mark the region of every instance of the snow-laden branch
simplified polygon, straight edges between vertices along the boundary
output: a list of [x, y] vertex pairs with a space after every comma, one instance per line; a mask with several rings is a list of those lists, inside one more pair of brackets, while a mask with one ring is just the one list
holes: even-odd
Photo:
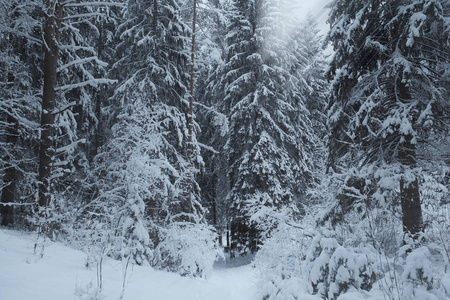
[[98, 1], [100, 2], [88, 2], [74, 3], [70, 3], [64, 4], [64, 7], [88, 7], [86, 6], [93, 7], [98, 6], [103, 7], [107, 6], [114, 7], [119, 7], [123, 8], [127, 6], [123, 3], [113, 2], [102, 2]]
[[82, 139], [75, 141], [71, 143], [70, 144], [56, 149], [56, 152], [57, 154], [65, 152], [75, 147], [79, 144], [82, 143], [80, 144], [86, 143], [86, 139]]
[[206, 145], [202, 143], [196, 142], [191, 142], [190, 144], [194, 146], [198, 146], [206, 150], [215, 153], [213, 154], [218, 154], [219, 152], [212, 147]]
[[74, 51], [81, 50], [93, 53], [96, 53], [96, 51], [93, 47], [81, 46], [76, 45], [72, 44], [70, 45], [60, 45], [60, 49], [63, 50], [70, 50]]
[[74, 101], [72, 102], [71, 102], [61, 109], [52, 113], [54, 115], [60, 114], [65, 111], [76, 105], [76, 102]]
[[99, 65], [103, 67], [106, 67], [107, 65], [108, 64], [104, 62], [99, 59], [95, 56], [91, 56], [93, 57], [89, 57], [75, 60], [59, 67], [58, 69], [57, 67], [57, 72], [59, 72], [74, 65], [79, 64], [84, 64], [89, 62], [94, 61]]
[[100, 78], [102, 79], [93, 79], [78, 83], [65, 85], [55, 88], [56, 91], [61, 91], [66, 92], [70, 90], [86, 86], [91, 86], [96, 87], [100, 84], [113, 84], [117, 82], [117, 80], [115, 80]]
[[35, 203], [14, 203], [10, 202], [8, 203], [0, 203], [0, 207], [1, 205], [6, 206], [26, 206], [35, 205]]
[[104, 13], [99, 13], [91, 12], [93, 13], [88, 13], [72, 15], [67, 16], [62, 19], [65, 20], [66, 20], [78, 18], [83, 18], [96, 17], [100, 17], [104, 16]]
[[42, 40], [39, 39], [19, 31], [3, 25], [4, 24], [0, 24], [0, 31], [2, 32], [6, 32], [11, 33], [18, 36], [26, 38], [28, 40], [40, 45], [42, 44]]

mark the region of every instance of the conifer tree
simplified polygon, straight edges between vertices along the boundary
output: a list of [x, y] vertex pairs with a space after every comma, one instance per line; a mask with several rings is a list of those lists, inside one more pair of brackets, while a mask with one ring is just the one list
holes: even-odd
[[[75, 4], [67, 4], [63, 7], [66, 18], [61, 29], [62, 31], [60, 56], [58, 60], [58, 102], [55, 117], [55, 129], [54, 146], [56, 150], [53, 166], [53, 190], [55, 206], [58, 210], [76, 210], [83, 206], [92, 199], [92, 191], [86, 180], [91, 170], [91, 164], [93, 157], [100, 145], [100, 138], [103, 104], [106, 100], [108, 89], [112, 88], [114, 80], [108, 79], [108, 73], [113, 62], [111, 57], [112, 27], [119, 22], [117, 12], [120, 8], [120, 4], [109, 1], [89, 2], [85, 5]], [[74, 215], [63, 222], [74, 222]]]
[[[38, 180], [39, 194], [39, 217], [38, 224], [43, 233], [52, 235], [61, 224], [62, 212], [66, 204], [72, 204], [63, 193], [74, 194], [72, 189], [79, 178], [75, 175], [77, 170], [82, 168], [85, 157], [76, 146], [87, 141], [78, 136], [78, 132], [91, 125], [78, 123], [75, 117], [74, 109], [75, 105], [82, 111], [92, 111], [91, 99], [93, 95], [93, 90], [103, 84], [113, 83], [104, 77], [104, 73], [96, 72], [96, 66], [101, 68], [107, 65], [98, 58], [92, 34], [97, 29], [93, 24], [96, 18], [104, 16], [101, 7], [107, 6], [106, 2], [68, 3], [56, 0], [46, 2], [44, 9], [44, 47], [43, 77], [44, 81], [41, 116], [41, 129], [39, 159], [39, 176]], [[79, 166], [74, 165], [77, 155]]]
[[[179, 175], [170, 181], [177, 186], [179, 194], [176, 201], [179, 208], [184, 207], [179, 213], [194, 212], [196, 207], [190, 208], [186, 206], [189, 174], [195, 171], [191, 165], [188, 156], [188, 138], [189, 134], [188, 125], [188, 89], [190, 80], [189, 57], [189, 44], [187, 38], [190, 33], [189, 27], [181, 19], [180, 8], [177, 1], [153, 1], [144, 12], [140, 8], [142, 3], [129, 2], [126, 14], [126, 22], [121, 26], [120, 31], [122, 42], [118, 46], [117, 50], [123, 54], [123, 58], [115, 64], [115, 71], [121, 83], [116, 92], [115, 98], [126, 105], [127, 99], [137, 99], [141, 98], [143, 103], [147, 102], [148, 108], [157, 114], [156, 118], [162, 127], [160, 132], [170, 146], [163, 150], [169, 162]], [[192, 135], [194, 166], [200, 164], [196, 142], [195, 131]], [[198, 195], [198, 186], [193, 180], [194, 194]], [[194, 203], [198, 202], [198, 196], [194, 196]], [[192, 124], [195, 130], [196, 124]]]
[[[116, 227], [143, 228], [139, 230], [124, 230], [123, 240], [134, 239], [136, 244], [122, 244], [122, 247], [138, 247], [142, 257], [143, 250], [155, 249], [165, 240], [169, 238], [165, 235], [167, 226], [182, 225], [187, 221], [195, 223], [201, 222], [203, 210], [198, 197], [198, 186], [195, 180], [195, 167], [201, 164], [195, 138], [196, 123], [192, 122], [191, 141], [189, 135], [188, 85], [189, 81], [189, 27], [183, 22], [178, 1], [155, 0], [150, 3], [139, 1], [129, 1], [123, 12], [123, 22], [117, 32], [120, 42], [115, 49], [121, 58], [115, 63], [111, 72], [119, 81], [110, 105], [112, 128], [109, 140], [96, 156], [92, 183], [97, 187], [98, 193], [94, 203], [109, 202], [106, 208], [110, 215], [117, 210], [120, 216], [116, 218]], [[158, 264], [177, 263], [164, 261], [169, 255], [162, 252], [161, 257], [156, 256], [151, 263], [163, 267], [167, 267]], [[149, 238], [142, 239], [142, 232], [150, 232]], [[138, 213], [129, 207], [139, 207]], [[135, 225], [128, 224], [125, 220], [131, 220]], [[132, 249], [127, 253], [135, 253]]]
[[[389, 203], [395, 199], [384, 199], [382, 188], [386, 177], [397, 178], [397, 192], [400, 199], [404, 232], [417, 237], [423, 227], [420, 201], [417, 147], [426, 139], [423, 132], [431, 128], [436, 128], [441, 111], [446, 111], [444, 80], [449, 59], [448, 42], [448, 2], [428, 0], [397, 0], [386, 3], [382, 1], [334, 1], [330, 17], [331, 30], [329, 35], [336, 52], [331, 63], [331, 74], [333, 78], [330, 119], [332, 128], [330, 150], [336, 154], [329, 164], [337, 170], [356, 167], [366, 179], [374, 176], [377, 192], [370, 192], [371, 199]], [[363, 193], [367, 188], [362, 180], [354, 180], [350, 187]]]
[[225, 150], [228, 154], [228, 168], [231, 190], [228, 197], [230, 207], [232, 250], [241, 253], [255, 252], [258, 246], [276, 225], [286, 208], [290, 215], [300, 201], [310, 174], [310, 154], [314, 137], [305, 103], [304, 93], [308, 88], [300, 73], [295, 71], [296, 58], [294, 52], [296, 40], [291, 37], [295, 27], [285, 15], [283, 9], [290, 11], [290, 1], [237, 1], [227, 37], [228, 53], [222, 81], [225, 93], [223, 109], [229, 117], [229, 134]]
[[207, 220], [214, 226], [219, 233], [219, 243], [222, 243], [221, 235], [226, 229], [226, 196], [228, 192], [228, 182], [226, 174], [226, 156], [221, 153], [225, 143], [228, 130], [226, 117], [220, 110], [224, 90], [218, 89], [218, 87], [226, 56], [225, 40], [228, 24], [228, 1], [210, 1], [208, 6], [202, 6], [199, 10], [199, 27], [208, 29], [199, 31], [197, 53], [197, 73], [195, 97], [199, 104], [195, 106], [195, 113], [200, 127], [199, 142], [208, 147], [203, 147], [201, 154], [205, 164], [199, 175], [199, 184], [201, 188], [201, 196], [203, 205], [208, 209]]
[[4, 1], [0, 9], [0, 91], [0, 155], [1, 193], [0, 210], [2, 218], [1, 225], [14, 225], [14, 208], [17, 202], [22, 202], [21, 197], [32, 190], [35, 181], [36, 161], [33, 149], [36, 145], [37, 125], [36, 121], [39, 103], [38, 95], [40, 88], [40, 50], [41, 42], [38, 36], [39, 26], [38, 3], [30, 0], [27, 5], [21, 5], [17, 0]]

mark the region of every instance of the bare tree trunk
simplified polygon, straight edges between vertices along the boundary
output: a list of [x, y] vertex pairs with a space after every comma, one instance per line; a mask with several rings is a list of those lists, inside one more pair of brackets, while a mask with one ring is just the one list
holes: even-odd
[[153, 0], [153, 25], [153, 33], [156, 37], [157, 33], [157, 25], [158, 9], [158, 5], [157, 0]]
[[[403, 230], [405, 234], [410, 234], [414, 239], [418, 238], [418, 234], [423, 230], [423, 223], [420, 199], [419, 186], [418, 178], [409, 178], [412, 176], [404, 174], [400, 182], [400, 195], [402, 211], [402, 216]], [[405, 168], [411, 170], [416, 167], [416, 148], [412, 141], [413, 137], [411, 134], [401, 137], [405, 140], [400, 145], [398, 152], [398, 160]], [[404, 81], [403, 76], [399, 76], [396, 82], [396, 90], [398, 97], [401, 102], [407, 102], [411, 101], [411, 96], [408, 87]]]
[[[99, 87], [96, 91], [96, 97], [95, 95], [96, 100], [95, 105], [95, 115], [97, 119], [97, 125], [95, 130], [94, 141], [94, 148], [92, 152], [92, 159], [98, 154], [99, 150], [103, 143], [102, 136], [103, 131], [102, 116], [102, 100], [104, 95], [104, 91], [103, 87]], [[104, 44], [103, 40], [104, 22], [105, 21], [101, 20], [99, 31], [99, 35], [97, 49], [97, 56], [102, 60], [103, 48]], [[99, 71], [96, 75], [101, 75]]]
[[54, 130], [55, 117], [54, 113], [55, 107], [55, 99], [56, 93], [55, 89], [57, 82], [57, 64], [59, 49], [60, 33], [62, 14], [62, 5], [60, 0], [47, 0], [46, 3], [47, 14], [44, 26], [44, 64], [43, 68], [44, 76], [44, 83], [42, 103], [41, 124], [41, 132], [39, 158], [39, 206], [46, 207], [50, 204], [51, 194], [51, 175], [52, 161], [55, 153], [54, 142], [55, 128]]
[[[405, 170], [411, 170], [410, 174], [403, 174], [400, 183], [400, 196], [402, 212], [403, 233], [410, 235], [415, 239], [419, 238], [419, 234], [423, 229], [423, 224], [418, 179], [412, 170], [416, 167], [416, 147], [413, 141], [413, 133], [407, 134], [400, 133], [400, 137], [403, 141], [400, 142], [397, 156], [399, 162], [403, 165]], [[410, 88], [408, 85], [408, 76], [401, 67], [397, 72], [397, 78], [392, 82], [395, 86], [394, 93], [397, 102], [402, 105], [411, 103], [412, 99]], [[397, 42], [395, 47], [396, 51], [400, 51], [401, 55], [407, 58], [410, 50], [406, 45], [407, 41], [404, 33], [404, 27], [403, 20], [399, 19], [394, 22], [393, 33]], [[389, 17], [393, 19], [401, 4], [401, 0], [393, 0], [390, 4], [392, 16]], [[414, 115], [409, 122], [414, 123]]]
[[[19, 130], [19, 123], [14, 111], [17, 107], [14, 106], [8, 109], [6, 121], [6, 143], [11, 150], [3, 157], [5, 164], [5, 173], [3, 179], [4, 187], [1, 192], [2, 193], [0, 203], [0, 214], [2, 218], [1, 226], [14, 226], [14, 208], [13, 204], [15, 201], [16, 173], [16, 163], [13, 159], [17, 158], [16, 153], [11, 152], [18, 142]], [[20, 54], [21, 58], [25, 56], [25, 45], [19, 41], [19, 39], [14, 34], [10, 33], [9, 38], [14, 52]], [[9, 84], [14, 84], [15, 79], [14, 70], [8, 72], [7, 80]], [[18, 18], [20, 15], [16, 8], [15, 4], [12, 9], [17, 11], [13, 14], [13, 18]]]
[[[6, 226], [14, 226], [14, 208], [12, 204], [15, 202], [16, 171], [13, 161], [14, 158], [10, 155], [8, 155], [5, 158], [6, 165], [5, 169], [5, 173], [3, 181], [5, 185], [2, 191], [1, 201], [0, 208], [0, 212], [2, 216], [2, 220], [1, 225]], [[18, 140], [18, 128], [19, 124], [17, 120], [12, 116], [13, 111], [10, 111], [7, 118], [7, 132], [6, 143], [14, 147]]]
[[401, 203], [402, 209], [402, 220], [404, 233], [409, 234], [415, 239], [417, 238], [423, 227], [422, 214], [420, 200], [418, 179], [416, 178], [412, 181], [407, 181], [402, 178], [400, 184]]
[[194, 87], [194, 83], [195, 73], [194, 75], [195, 67], [195, 48], [196, 26], [196, 0], [194, 0], [193, 9], [192, 37], [191, 50], [191, 56], [190, 79], [190, 94], [189, 98], [188, 131], [188, 151], [189, 159], [192, 160], [193, 148], [192, 141], [193, 143], [193, 105]]
[[188, 135], [187, 154], [191, 169], [189, 172], [188, 187], [189, 191], [188, 201], [188, 205], [186, 213], [192, 213], [193, 205], [192, 200], [193, 188], [193, 172], [192, 168], [194, 167], [193, 152], [194, 147], [193, 146], [193, 104], [194, 90], [195, 52], [196, 23], [196, 12], [197, 2], [198, 1], [194, 0], [193, 7], [193, 15], [192, 32], [191, 55], [190, 80], [190, 93], [189, 97], [188, 120]]

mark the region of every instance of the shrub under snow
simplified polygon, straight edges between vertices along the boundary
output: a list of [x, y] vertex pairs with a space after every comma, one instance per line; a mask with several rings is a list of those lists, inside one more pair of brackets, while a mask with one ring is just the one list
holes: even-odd
[[[306, 281], [301, 278], [301, 271], [302, 265], [309, 242], [311, 233], [305, 232], [302, 228], [292, 226], [282, 223], [266, 242], [257, 254], [255, 258], [255, 266], [259, 269], [261, 276], [260, 287], [264, 300], [296, 300], [298, 295], [303, 295], [307, 294], [308, 285]], [[321, 299], [319, 298], [311, 295], [311, 299]], [[302, 300], [307, 300], [303, 297]]]
[[[304, 294], [309, 294], [310, 299], [337, 299], [342, 295], [348, 292], [356, 292], [367, 291], [372, 288], [375, 278], [374, 266], [376, 257], [372, 249], [343, 247], [338, 242], [333, 231], [325, 230], [321, 233], [315, 235], [311, 240], [309, 234], [300, 229], [287, 227], [274, 234], [261, 249], [256, 258], [256, 266], [261, 270], [262, 276], [261, 284], [264, 300], [287, 300], [304, 299]], [[308, 242], [310, 247], [305, 248]]]
[[[437, 300], [450, 299], [450, 277], [446, 254], [441, 245], [434, 242], [430, 239], [422, 241], [421, 245], [405, 245], [393, 255], [387, 255], [370, 247], [363, 246], [355, 247], [341, 245], [338, 240], [334, 231], [326, 230], [316, 234], [312, 237], [300, 228], [286, 225], [281, 227], [264, 245], [256, 257], [255, 264], [261, 273], [260, 289], [264, 300], [293, 300], [318, 299], [337, 300], [362, 299]], [[404, 253], [407, 248], [410, 252]]]
[[156, 246], [154, 261], [155, 266], [184, 276], [199, 277], [207, 277], [212, 271], [214, 262], [221, 254], [216, 242], [216, 234], [211, 227], [205, 224], [183, 223], [173, 223], [163, 230], [162, 234], [163, 238], [161, 242]]
[[439, 291], [440, 281], [438, 276], [436, 276], [436, 270], [433, 270], [432, 264], [433, 256], [427, 247], [421, 247], [414, 250], [407, 256], [402, 276], [402, 280], [404, 285], [403, 292], [404, 299], [409, 300], [421, 299], [426, 300], [436, 300], [445, 298], [445, 292]]
[[326, 230], [321, 234], [315, 236], [309, 248], [307, 253], [303, 271], [305, 277], [311, 285], [311, 292], [328, 299], [337, 299], [340, 295], [350, 291], [371, 290], [375, 276], [373, 266], [376, 259], [374, 253], [370, 249], [345, 247], [341, 246], [336, 239], [333, 231]]

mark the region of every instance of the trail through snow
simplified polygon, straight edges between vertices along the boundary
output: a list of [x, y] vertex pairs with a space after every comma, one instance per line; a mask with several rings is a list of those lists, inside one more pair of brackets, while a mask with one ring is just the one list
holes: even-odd
[[[0, 229], [0, 300], [67, 300], [78, 299], [75, 294], [76, 289], [86, 289], [91, 283], [96, 287], [96, 269], [95, 265], [89, 269], [85, 267], [86, 255], [82, 252], [75, 250], [60, 243], [46, 242], [43, 259], [34, 254], [35, 235], [4, 229]], [[154, 270], [149, 267], [134, 266], [132, 270], [128, 270], [125, 291], [122, 300], [226, 300], [245, 300], [262, 299], [256, 288], [256, 270], [249, 265], [230, 268], [224, 263], [218, 263], [210, 277], [206, 279], [182, 277], [176, 274]], [[122, 292], [123, 276], [123, 263], [110, 259], [106, 259], [103, 269], [103, 300], [118, 300]]]

